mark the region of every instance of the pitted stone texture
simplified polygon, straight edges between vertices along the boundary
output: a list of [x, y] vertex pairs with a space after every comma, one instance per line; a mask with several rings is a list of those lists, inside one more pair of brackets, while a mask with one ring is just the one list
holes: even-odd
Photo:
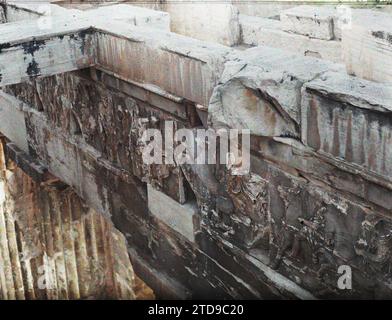
[[209, 107], [210, 122], [214, 128], [223, 127], [229, 127], [239, 129], [249, 129], [252, 134], [262, 136], [299, 136], [301, 88], [303, 84], [330, 70], [340, 70], [341, 66], [322, 60], [296, 55], [282, 50], [266, 47], [259, 47], [246, 50], [237, 56], [233, 56], [230, 61], [226, 63], [224, 72], [221, 78], [220, 83], [215, 89]]
[[342, 35], [342, 49], [344, 61], [347, 68], [348, 73], [365, 79], [383, 82], [392, 82], [392, 24], [392, 15], [388, 13], [379, 12], [367, 10], [353, 10], [352, 19], [350, 28], [344, 28]]
[[392, 142], [392, 125], [389, 119], [392, 111], [392, 86], [372, 82], [336, 73], [330, 73], [306, 84], [304, 91], [302, 106], [302, 139], [304, 143], [321, 152], [360, 166], [358, 169], [367, 170], [390, 180], [392, 176], [392, 150], [388, 147]]

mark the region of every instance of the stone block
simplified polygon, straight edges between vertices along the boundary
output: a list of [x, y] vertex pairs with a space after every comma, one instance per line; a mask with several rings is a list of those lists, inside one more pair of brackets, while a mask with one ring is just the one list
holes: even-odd
[[90, 72], [91, 78], [95, 81], [113, 89], [115, 89], [138, 100], [145, 102], [150, 105], [169, 113], [184, 120], [188, 118], [186, 103], [183, 98], [172, 95], [158, 87], [153, 85], [145, 84], [129, 81], [125, 81], [121, 79], [117, 78], [112, 75], [91, 67]]
[[[315, 298], [311, 293], [305, 290], [296, 283], [267, 265], [268, 261], [268, 257], [266, 257], [261, 254], [252, 252], [250, 254], [240, 249], [231, 242], [227, 241], [211, 230], [203, 228], [198, 236], [198, 243], [201, 249], [209, 256], [218, 262], [226, 269], [234, 274], [245, 283], [251, 285], [255, 291], [255, 296], [259, 299], [276, 299], [282, 296], [289, 298], [305, 300], [314, 300]], [[269, 292], [273, 287], [272, 294]]]
[[388, 13], [366, 10], [353, 10], [352, 20], [350, 28], [344, 28], [342, 34], [342, 52], [345, 65], [348, 73], [359, 77], [380, 82], [392, 82], [392, 16]]
[[311, 38], [301, 35], [286, 32], [282, 30], [282, 23], [278, 20], [242, 15], [240, 15], [240, 21], [242, 33], [242, 41], [246, 44], [256, 46], [262, 45], [277, 48], [304, 55], [329, 60], [333, 62], [340, 63], [342, 62], [341, 51], [341, 42], [337, 41], [330, 41]]
[[331, 40], [337, 37], [334, 32], [334, 20], [337, 14], [335, 8], [328, 6], [315, 6], [303, 5], [286, 10], [280, 13], [280, 19], [282, 23], [282, 27], [285, 31], [303, 35], [313, 38], [327, 40]]
[[274, 17], [279, 16], [280, 12], [296, 6], [295, 3], [271, 2], [249, 2], [243, 1], [241, 2], [236, 2], [235, 5], [239, 10], [241, 14], [252, 16], [268, 18], [269, 17]]
[[45, 19], [49, 17], [54, 17], [55, 15], [57, 19], [67, 17], [71, 17], [82, 13], [82, 11], [76, 9], [66, 8], [60, 5], [55, 4], [48, 1], [42, 1], [38, 2], [34, 1], [7, 1], [7, 18], [9, 22], [13, 22], [25, 20], [31, 20], [41, 18]]
[[339, 73], [329, 73], [310, 82], [305, 85], [302, 103], [302, 139], [305, 144], [320, 152], [336, 158], [342, 159], [357, 166], [358, 170], [367, 171], [377, 174], [383, 179], [392, 179], [392, 150], [388, 147], [392, 142], [392, 124], [390, 120], [390, 115], [392, 111], [392, 86], [363, 80]]
[[255, 247], [265, 249], [269, 247], [269, 234], [268, 189], [268, 181], [253, 173], [243, 176], [235, 176], [221, 167], [217, 175], [221, 177], [218, 180], [221, 186], [225, 186], [225, 198], [221, 197], [221, 201], [217, 201], [217, 205], [209, 219], [203, 220], [204, 224], [219, 234], [222, 238], [234, 243], [239, 247], [244, 249], [249, 250]]
[[0, 133], [7, 137], [11, 141], [16, 144], [18, 148], [19, 148], [25, 152], [28, 152], [27, 134], [24, 113], [22, 108], [22, 104], [15, 98], [11, 96], [6, 94], [0, 90]]
[[[98, 64], [103, 70], [107, 70], [124, 79], [146, 84], [153, 84], [172, 94], [202, 105], [208, 105], [213, 89], [217, 83], [222, 72], [226, 56], [233, 50], [224, 46], [204, 42], [174, 34], [157, 31], [153, 33], [141, 28], [126, 30], [123, 24], [113, 24], [102, 25], [103, 30], [110, 30], [110, 34], [101, 33], [97, 34], [98, 44]], [[137, 63], [130, 63], [130, 61], [137, 61]]]
[[[79, 194], [83, 194], [82, 189], [82, 179], [83, 175], [77, 147], [74, 144], [67, 141], [62, 141], [59, 130], [55, 130], [53, 125], [47, 123], [47, 118], [33, 111], [26, 114], [26, 123], [28, 134], [29, 147], [32, 155], [37, 156], [37, 160], [47, 167], [50, 172], [64, 182], [76, 190]], [[95, 194], [97, 190], [96, 188], [88, 191]], [[103, 210], [98, 211], [103, 212]]]
[[219, 84], [215, 89], [209, 105], [209, 115], [211, 124], [214, 128], [227, 127], [238, 129], [249, 129], [252, 135], [267, 136], [299, 136], [298, 126], [300, 122], [300, 110], [301, 88], [304, 83], [329, 70], [341, 70], [340, 66], [327, 61], [297, 55], [286, 51], [268, 47], [261, 46], [256, 48], [249, 49], [242, 52], [225, 64], [225, 69]]
[[170, 31], [170, 16], [168, 13], [135, 6], [126, 4], [114, 4], [116, 5], [102, 6], [95, 9], [88, 10], [83, 12], [83, 15], [88, 17], [92, 19], [106, 19], [109, 17], [114, 21], [122, 22], [139, 27], [154, 28], [158, 29], [162, 31]]
[[[341, 159], [333, 158], [326, 154], [322, 154], [315, 152], [309, 147], [292, 138], [276, 138], [254, 137], [250, 140], [258, 140], [251, 142], [252, 150], [262, 158], [277, 164], [279, 166], [283, 166], [286, 170], [294, 175], [301, 175], [310, 180], [321, 181], [335, 190], [358, 197], [366, 201], [366, 206], [375, 208], [374, 204], [388, 210], [392, 210], [392, 197], [390, 196], [392, 188], [392, 184], [384, 177], [382, 178], [378, 175], [367, 172], [359, 172], [357, 166], [348, 163]], [[259, 158], [255, 157], [251, 157], [251, 169], [258, 166]]]
[[50, 123], [45, 115], [37, 113], [31, 110], [26, 110], [26, 120], [28, 129], [30, 154], [47, 168], [49, 172], [72, 187], [78, 195], [84, 199], [87, 204], [106, 217], [110, 217], [116, 213], [116, 217], [122, 218], [129, 212], [143, 216], [147, 215], [146, 198], [142, 184], [131, 175], [104, 158], [102, 154], [78, 137], [64, 133], [61, 129]]
[[95, 64], [95, 47], [94, 36], [91, 30], [86, 30], [88, 25], [84, 22], [74, 20], [67, 22], [59, 20], [53, 23], [53, 27], [48, 30], [42, 30], [37, 23], [33, 21], [10, 23], [0, 25], [0, 87], [6, 85], [18, 83], [40, 76], [46, 76], [61, 73], [91, 66]]
[[201, 1], [194, 1], [190, 3], [187, 1], [176, 1], [174, 4], [169, 1], [165, 6], [165, 10], [170, 13], [172, 21], [172, 28], [173, 32], [201, 40], [218, 43], [229, 46], [235, 45], [239, 43], [240, 37], [239, 13], [237, 8], [228, 1], [221, 1], [217, 3]]
[[[134, 252], [149, 265], [153, 266], [159, 266], [158, 274], [160, 281], [166, 282], [166, 276], [170, 279], [176, 279], [184, 288], [188, 294], [185, 296], [191, 299], [199, 299], [206, 298], [210, 299], [245, 298], [255, 298], [261, 296], [256, 292], [259, 290], [263, 292], [265, 298], [270, 298], [280, 296], [271, 287], [257, 283], [257, 290], [254, 288], [255, 282], [248, 283], [247, 280], [228, 270], [212, 257], [201, 250], [197, 244], [188, 241], [184, 241], [184, 238], [167, 225], [152, 217], [152, 219], [138, 219], [134, 215], [129, 215], [123, 225], [118, 225], [118, 228], [129, 230], [125, 232], [130, 249], [131, 260]], [[163, 298], [168, 298], [166, 294]]]
[[154, 189], [151, 185], [148, 185], [148, 206], [150, 213], [160, 221], [164, 223], [179, 233], [191, 242], [194, 242], [194, 235], [195, 229], [194, 222], [197, 218], [198, 210], [196, 203], [189, 203], [181, 204], [175, 201], [163, 193]]

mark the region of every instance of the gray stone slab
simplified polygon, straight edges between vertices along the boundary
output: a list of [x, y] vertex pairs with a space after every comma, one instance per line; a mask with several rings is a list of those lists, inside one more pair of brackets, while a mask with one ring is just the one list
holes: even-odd
[[196, 217], [198, 210], [196, 203], [189, 203], [181, 204], [177, 202], [163, 193], [154, 189], [151, 185], [148, 185], [148, 207], [152, 215], [169, 226], [189, 240], [189, 241], [194, 242], [194, 220]]

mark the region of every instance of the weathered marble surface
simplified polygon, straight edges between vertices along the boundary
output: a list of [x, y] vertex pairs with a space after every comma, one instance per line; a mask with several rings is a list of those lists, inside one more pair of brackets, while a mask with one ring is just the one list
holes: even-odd
[[[253, 162], [252, 173], [244, 177], [234, 177], [222, 170], [217, 172], [204, 170], [204, 174], [210, 173], [207, 178], [198, 174], [185, 174], [197, 197], [203, 198], [198, 202], [202, 209], [201, 231], [198, 235], [204, 250], [231, 270], [241, 273], [238, 266], [234, 267], [230, 257], [234, 254], [238, 260], [245, 253], [277, 270], [318, 297], [323, 298], [338, 296], [379, 298], [391, 296], [389, 285], [390, 271], [388, 266], [391, 247], [390, 237], [391, 219], [380, 213], [338, 194], [314, 180], [291, 175], [259, 158]], [[349, 292], [339, 292], [336, 286], [338, 277], [337, 268], [341, 265], [348, 265], [354, 268], [354, 283], [355, 289]], [[225, 199], [224, 205], [218, 200], [202, 201], [210, 193], [210, 199]], [[223, 242], [217, 246], [212, 245], [211, 237]], [[248, 259], [241, 267], [247, 266], [251, 270]]]
[[262, 136], [284, 136], [299, 137], [301, 88], [304, 83], [330, 70], [340, 70], [340, 66], [326, 61], [297, 55], [286, 51], [263, 46], [255, 48], [249, 49], [236, 55], [225, 64], [225, 68], [219, 85], [215, 87], [209, 106], [209, 120], [214, 129], [224, 126], [237, 129], [249, 129], [252, 134]]
[[[143, 181], [151, 184], [156, 188], [165, 192], [181, 203], [185, 202], [186, 198], [182, 173], [178, 167], [169, 164], [155, 165], [145, 165], [142, 160], [142, 149], [144, 145], [140, 142], [145, 128], [152, 128], [159, 129], [164, 136], [165, 128], [165, 120], [172, 121], [174, 126], [180, 128], [186, 125], [175, 117], [155, 109], [149, 104], [140, 100], [136, 100], [132, 96], [107, 89], [103, 85], [76, 74], [69, 73], [61, 75], [36, 80], [29, 84], [19, 85], [8, 87], [6, 91], [18, 96], [26, 103], [38, 107], [38, 111], [44, 112], [53, 124], [61, 128], [64, 132], [82, 140], [96, 150], [106, 159], [128, 174], [133, 174]], [[57, 153], [53, 144], [53, 154]], [[74, 187], [74, 183], [67, 182]], [[70, 169], [74, 165], [70, 164]]]
[[91, 31], [85, 30], [83, 21], [64, 22], [58, 21], [55, 26], [49, 30], [44, 31], [39, 28], [35, 22], [19, 22], [0, 25], [0, 86], [23, 82], [28, 79], [40, 76], [46, 76], [65, 72], [87, 67], [94, 65], [95, 59], [95, 47], [94, 36]]
[[280, 12], [298, 5], [294, 3], [286, 3], [256, 2], [236, 2], [235, 5], [239, 9], [240, 13], [246, 15], [250, 15], [258, 17], [276, 17]]
[[[338, 276], [336, 270], [339, 265], [350, 265], [353, 269], [353, 290], [349, 292], [340, 292], [341, 295], [376, 298], [381, 296], [385, 298], [391, 295], [389, 287], [390, 271], [388, 267], [391, 247], [390, 235], [391, 219], [366, 209], [367, 208], [344, 198], [334, 192], [330, 192], [310, 182], [298, 177], [294, 177], [274, 168], [270, 168], [269, 201], [271, 218], [272, 244], [270, 253], [273, 258], [273, 267], [278, 269], [292, 279], [299, 277], [299, 282], [317, 296], [324, 297], [332, 296], [340, 293], [336, 289], [336, 283]], [[367, 228], [369, 221], [378, 224], [380, 228]], [[300, 275], [306, 269], [306, 274]], [[377, 252], [373, 256], [370, 252]]]
[[[156, 85], [172, 94], [182, 97], [205, 106], [208, 104], [212, 91], [217, 82], [222, 71], [226, 56], [234, 50], [227, 47], [200, 41], [178, 35], [161, 32], [152, 33], [142, 29], [126, 31], [121, 25], [105, 25], [105, 30], [110, 29], [113, 34], [102, 32], [97, 34], [98, 43], [97, 62], [100, 67], [115, 74], [120, 77], [128, 80]], [[128, 63], [128, 61], [137, 61], [137, 64]]]
[[355, 164], [390, 180], [392, 176], [392, 154], [390, 148], [392, 133], [389, 118], [392, 111], [392, 86], [374, 83], [356, 78], [334, 73], [329, 73], [316, 80], [306, 83], [302, 103], [302, 139], [304, 143], [319, 151]]
[[[25, 21], [1, 26], [0, 41], [0, 85], [4, 85], [23, 82], [31, 77], [52, 75], [96, 65], [103, 69], [127, 80], [157, 86], [170, 93], [207, 107], [213, 88], [217, 82], [222, 71], [226, 56], [234, 50], [224, 46], [196, 40], [162, 30], [151, 32], [148, 28], [136, 27], [120, 20], [104, 21], [86, 16], [72, 15], [68, 17], [53, 18], [53, 24], [49, 30], [39, 28], [36, 21]], [[5, 64], [9, 59], [16, 60], [17, 64]], [[137, 64], [128, 63], [129, 60], [138, 61]], [[57, 56], [53, 61], [49, 58], [53, 56]], [[25, 52], [26, 46], [30, 52]], [[151, 59], [157, 63], [151, 64]]]

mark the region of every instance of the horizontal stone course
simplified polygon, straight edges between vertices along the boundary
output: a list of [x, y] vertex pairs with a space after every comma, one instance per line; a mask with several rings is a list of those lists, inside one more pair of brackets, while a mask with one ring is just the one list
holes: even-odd
[[[208, 105], [212, 91], [219, 79], [227, 55], [234, 50], [227, 47], [208, 43], [173, 34], [161, 32], [150, 33], [143, 30], [124, 32], [119, 24], [117, 30], [114, 26], [104, 26], [106, 30], [111, 29], [112, 35], [104, 32], [98, 34], [98, 41], [97, 62], [103, 69], [108, 70], [125, 79], [142, 83], [154, 84], [171, 93], [202, 105]], [[128, 62], [138, 61], [134, 64]]]
[[[304, 176], [308, 179], [321, 182], [339, 192], [344, 193], [347, 197], [354, 196], [355, 201], [360, 202], [360, 198], [368, 207], [377, 208], [385, 213], [392, 208], [392, 200], [390, 196], [392, 185], [390, 181], [385, 177], [381, 177], [366, 170], [353, 165], [346, 162], [342, 159], [337, 159], [325, 154], [321, 154], [291, 138], [267, 138], [261, 137], [252, 142], [252, 149], [260, 157], [274, 163], [281, 168], [295, 175], [299, 175]], [[251, 163], [256, 160], [252, 159]]]
[[[389, 262], [390, 244], [381, 240], [392, 228], [391, 219], [381, 215], [345, 198], [332, 190], [327, 190], [300, 177], [295, 177], [280, 170], [267, 165], [269, 172], [269, 192], [270, 196], [269, 205], [271, 217], [271, 251], [273, 259], [272, 267], [278, 270], [293, 280], [297, 279], [301, 285], [309, 290], [319, 298], [327, 298], [333, 296], [336, 285], [335, 277], [337, 268], [343, 264], [350, 265], [353, 269], [353, 290], [346, 293], [348, 297], [371, 297], [375, 295], [380, 295], [386, 297], [391, 295], [388, 283], [389, 271], [373, 273], [373, 269], [382, 270]], [[373, 247], [375, 255], [371, 254]]]

